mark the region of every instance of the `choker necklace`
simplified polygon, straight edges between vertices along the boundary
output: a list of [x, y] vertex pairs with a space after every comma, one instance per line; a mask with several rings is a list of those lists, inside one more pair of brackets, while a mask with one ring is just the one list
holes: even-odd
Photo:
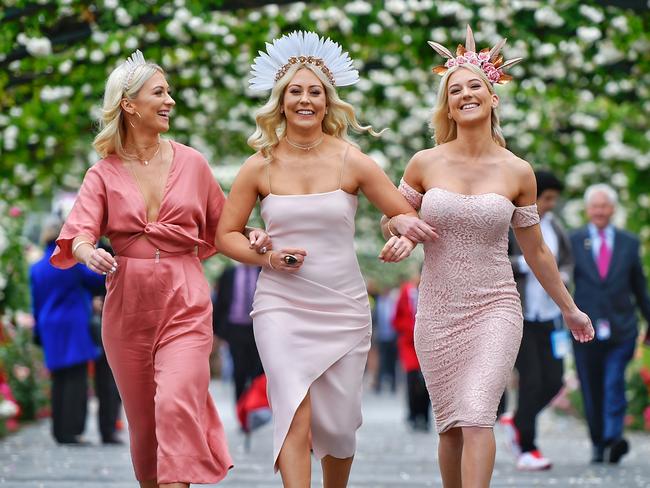
[[324, 136], [322, 135], [316, 142], [307, 144], [300, 144], [292, 142], [289, 138], [285, 136], [285, 141], [286, 139], [287, 143], [296, 148], [299, 149], [303, 150], [308, 151], [316, 147], [324, 140]]
[[[148, 159], [144, 159], [140, 158], [138, 154], [136, 153], [137, 156], [139, 161], [146, 166], [148, 166], [151, 160], [152, 160], [156, 157], [159, 152], [161, 145], [160, 146], [160, 141], [157, 142], [158, 146], [154, 154]], [[151, 147], [153, 146], [148, 146]]]

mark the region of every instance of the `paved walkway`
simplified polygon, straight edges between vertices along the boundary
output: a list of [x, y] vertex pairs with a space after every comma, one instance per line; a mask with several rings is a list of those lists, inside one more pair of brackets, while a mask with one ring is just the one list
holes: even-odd
[[[137, 486], [134, 480], [127, 446], [59, 447], [50, 438], [48, 421], [41, 421], [0, 442], [0, 488], [124, 488]], [[521, 473], [514, 468], [512, 459], [503, 447], [501, 432], [497, 430], [498, 452], [492, 487], [527, 487], [550, 486], [561, 488], [576, 486], [608, 488], [650, 487], [650, 435], [629, 434], [632, 450], [620, 466], [592, 466], [588, 464], [590, 452], [584, 426], [574, 419], [546, 413], [541, 420], [541, 448], [555, 462], [553, 470], [542, 473]], [[409, 488], [442, 487], [436, 464], [436, 434], [411, 433], [403, 423], [404, 413], [403, 396], [378, 396], [368, 393], [364, 401], [364, 424], [358, 435], [358, 448], [349, 488]], [[280, 475], [274, 476], [271, 465], [271, 432], [268, 424], [252, 436], [251, 449], [246, 452], [244, 438], [237, 430], [231, 401], [232, 393], [230, 386], [215, 382], [212, 389], [227, 430], [236, 467], [219, 487], [228, 488], [281, 488]], [[87, 438], [97, 444], [99, 439], [94, 422], [89, 422]], [[314, 463], [313, 487], [320, 486], [320, 468]]]

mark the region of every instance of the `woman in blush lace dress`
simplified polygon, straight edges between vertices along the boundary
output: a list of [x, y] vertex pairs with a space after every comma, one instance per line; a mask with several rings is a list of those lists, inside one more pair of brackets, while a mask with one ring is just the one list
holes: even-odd
[[[432, 122], [437, 146], [417, 153], [408, 164], [399, 188], [424, 220], [436, 228], [438, 239], [424, 243], [425, 256], [415, 330], [415, 345], [432, 402], [439, 436], [439, 462], [444, 488], [483, 488], [489, 486], [494, 465], [495, 449], [493, 430], [499, 401], [516, 358], [522, 334], [523, 320], [520, 302], [507, 254], [508, 229], [511, 224], [527, 261], [542, 285], [561, 309], [566, 324], [580, 342], [593, 339], [591, 321], [576, 306], [561, 279], [553, 256], [542, 240], [536, 208], [536, 183], [531, 165], [506, 150], [496, 111], [499, 100], [492, 85], [511, 78], [501, 70], [519, 60], [504, 63], [498, 53], [503, 44], [476, 53], [472, 34], [468, 26], [467, 44], [454, 56], [441, 45], [430, 43], [434, 49], [449, 58], [445, 66], [437, 67], [433, 71], [443, 74]], [[408, 216], [397, 216], [383, 222], [384, 231], [391, 229], [398, 234], [409, 235], [416, 222]]]

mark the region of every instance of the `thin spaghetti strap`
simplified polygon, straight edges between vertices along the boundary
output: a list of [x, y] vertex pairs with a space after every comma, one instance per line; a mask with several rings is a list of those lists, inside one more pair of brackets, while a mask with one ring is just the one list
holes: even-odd
[[266, 165], [267, 172], [268, 188], [269, 191], [267, 192], [270, 194], [272, 193], [271, 182], [271, 178], [270, 167], [271, 161], [268, 161]]
[[338, 189], [341, 189], [342, 182], [342, 178], [345, 165], [347, 156], [350, 147], [349, 143], [346, 147], [343, 157], [343, 161], [342, 162], [340, 171]]

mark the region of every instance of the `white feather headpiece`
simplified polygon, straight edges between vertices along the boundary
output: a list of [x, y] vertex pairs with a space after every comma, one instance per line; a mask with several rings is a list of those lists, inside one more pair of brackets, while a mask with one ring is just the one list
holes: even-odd
[[127, 91], [129, 85], [132, 77], [137, 67], [146, 64], [146, 61], [141, 51], [137, 50], [122, 64], [125, 68], [125, 76], [123, 86], [123, 91]]
[[315, 32], [296, 31], [274, 40], [272, 44], [266, 43], [267, 53], [260, 51], [251, 68], [250, 88], [254, 90], [270, 90], [292, 65], [305, 63], [317, 66], [327, 77], [333, 86], [345, 86], [355, 84], [359, 79], [358, 71], [353, 68], [353, 63], [347, 52], [343, 53], [340, 45], [330, 40], [319, 37]]

